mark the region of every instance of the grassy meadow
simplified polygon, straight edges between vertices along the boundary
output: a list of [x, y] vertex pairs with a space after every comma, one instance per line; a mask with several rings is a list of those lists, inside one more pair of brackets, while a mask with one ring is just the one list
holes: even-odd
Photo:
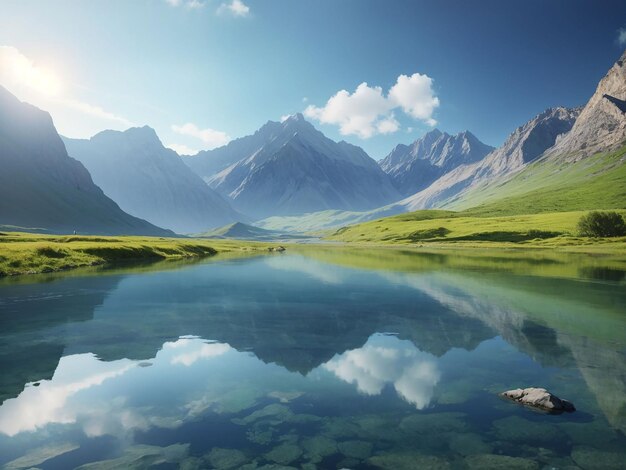
[[[579, 218], [588, 211], [549, 212], [534, 214], [500, 216], [474, 215], [470, 213], [436, 210], [424, 210], [381, 219], [339, 229], [326, 236], [328, 240], [357, 244], [370, 243], [385, 245], [452, 245], [470, 247], [525, 247], [566, 248], [572, 251], [626, 253], [626, 237], [604, 239], [580, 237], [576, 235], [576, 228]], [[626, 210], [618, 210], [622, 215], [626, 217]]]
[[105, 236], [71, 236], [43, 235], [27, 233], [5, 232], [0, 234], [0, 276], [43, 273], [67, 270], [80, 267], [129, 262], [169, 260], [212, 256], [218, 253], [244, 252], [266, 250], [268, 245], [252, 242], [243, 242], [231, 240], [211, 240], [124, 236], [109, 237]]

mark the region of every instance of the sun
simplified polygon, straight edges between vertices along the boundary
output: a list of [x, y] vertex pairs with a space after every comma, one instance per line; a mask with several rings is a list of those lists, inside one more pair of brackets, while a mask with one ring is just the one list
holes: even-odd
[[0, 82], [5, 80], [11, 82], [16, 85], [30, 88], [48, 97], [55, 97], [62, 93], [62, 82], [58, 74], [50, 68], [39, 65], [22, 54], [16, 49], [12, 47], [0, 46]]

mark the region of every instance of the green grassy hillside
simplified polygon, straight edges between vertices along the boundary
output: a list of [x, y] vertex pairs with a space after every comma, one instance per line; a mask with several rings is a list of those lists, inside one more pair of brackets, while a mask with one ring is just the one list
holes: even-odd
[[468, 215], [505, 215], [601, 209], [626, 209], [626, 146], [611, 154], [600, 154], [574, 162], [569, 162], [565, 159], [546, 159], [532, 164], [511, 179], [503, 183], [492, 183], [472, 190], [458, 200], [446, 205], [446, 209], [465, 210]]
[[[330, 240], [355, 243], [398, 244], [412, 245], [435, 244], [455, 244], [470, 245], [547, 247], [551, 246], [579, 246], [589, 248], [593, 246], [609, 250], [626, 251], [626, 237], [611, 239], [599, 239], [576, 237], [576, 226], [579, 219], [586, 211], [557, 212], [508, 216], [481, 216], [462, 212], [438, 211], [421, 211], [390, 217], [339, 229], [327, 237]], [[620, 210], [621, 215], [626, 216], [626, 210]]]
[[490, 183], [473, 189], [456, 200], [447, 204], [444, 208], [453, 210], [428, 210], [394, 216], [339, 229], [327, 237], [332, 240], [361, 243], [402, 244], [445, 243], [482, 244], [489, 243], [514, 244], [529, 246], [611, 246], [611, 249], [622, 250], [626, 247], [626, 238], [605, 240], [576, 237], [576, 225], [581, 216], [590, 210], [615, 209], [626, 217], [626, 146], [612, 153], [597, 155], [573, 162], [563, 158], [549, 158], [534, 163], [508, 181]]

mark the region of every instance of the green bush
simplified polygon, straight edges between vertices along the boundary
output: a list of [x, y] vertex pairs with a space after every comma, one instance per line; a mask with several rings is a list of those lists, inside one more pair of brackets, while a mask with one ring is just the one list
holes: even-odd
[[616, 237], [626, 235], [626, 224], [622, 216], [616, 212], [604, 212], [594, 211], [581, 217], [578, 223], [578, 231], [580, 236], [593, 237]]

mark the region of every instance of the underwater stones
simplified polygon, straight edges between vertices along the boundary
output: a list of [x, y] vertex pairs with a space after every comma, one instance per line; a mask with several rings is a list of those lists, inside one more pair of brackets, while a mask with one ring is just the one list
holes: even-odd
[[359, 465], [360, 465], [361, 462], [357, 459], [348, 457], [342, 460], [338, 463], [337, 467], [343, 470], [348, 470]]
[[540, 467], [535, 461], [525, 458], [491, 454], [478, 454], [476, 455], [472, 455], [465, 458], [465, 463], [470, 470], [482, 470], [486, 469], [499, 470], [536, 470]]
[[437, 434], [447, 432], [463, 432], [467, 430], [468, 426], [464, 420], [466, 414], [458, 412], [442, 412], [444, 413], [413, 414], [403, 419], [400, 423], [400, 427], [403, 431], [420, 434]]
[[449, 448], [454, 452], [463, 456], [478, 454], [487, 454], [492, 451], [492, 447], [483, 440], [479, 435], [470, 433], [463, 433], [461, 434], [454, 434], [449, 439]]
[[255, 405], [259, 396], [258, 391], [248, 388], [242, 388], [233, 390], [221, 396], [217, 402], [216, 411], [223, 413], [237, 413], [250, 408]]
[[447, 470], [451, 468], [448, 462], [438, 457], [413, 453], [386, 453], [374, 456], [368, 459], [368, 463], [381, 469], [398, 470], [411, 470], [418, 469], [441, 470]]
[[236, 418], [231, 421], [235, 424], [242, 425], [248, 425], [257, 421], [262, 420], [270, 422], [270, 424], [279, 424], [283, 422], [288, 421], [292, 418], [293, 414], [286, 406], [279, 404], [272, 404], [252, 413], [244, 418]]
[[595, 447], [602, 447], [614, 441], [618, 438], [618, 433], [614, 430], [607, 426], [602, 424], [596, 420], [582, 423], [568, 422], [560, 423], [559, 426], [571, 439], [575, 444], [579, 445]]
[[571, 456], [575, 463], [585, 470], [614, 470], [622, 469], [625, 467], [626, 457], [626, 452], [621, 453], [597, 450], [589, 447], [576, 447], [572, 452]]
[[77, 467], [81, 470], [116, 470], [121, 468], [128, 469], [142, 469], [165, 464], [172, 463], [176, 464], [185, 460], [188, 454], [189, 448], [189, 444], [174, 444], [166, 447], [162, 447], [146, 445], [136, 445], [125, 449], [123, 455], [118, 458], [90, 463]]
[[206, 455], [206, 459], [214, 469], [230, 469], [241, 466], [243, 464], [248, 460], [243, 452], [236, 449], [214, 448]]
[[265, 445], [269, 444], [272, 440], [273, 436], [273, 430], [270, 429], [262, 430], [257, 427], [250, 428], [246, 432], [246, 438], [251, 442], [261, 445]]
[[361, 427], [351, 421], [344, 418], [329, 418], [325, 421], [323, 434], [331, 438], [339, 439], [337, 438], [359, 437], [362, 433]]
[[194, 457], [188, 457], [180, 463], [179, 468], [179, 470], [201, 470], [204, 466], [203, 462], [200, 458]]
[[521, 442], [543, 443], [550, 444], [564, 437], [557, 427], [547, 422], [537, 422], [531, 421], [515, 416], [505, 418], [493, 421], [493, 426], [498, 437], [504, 440], [517, 444]]
[[303, 395], [303, 392], [298, 392], [294, 391], [290, 392], [278, 391], [273, 391], [268, 394], [269, 398], [274, 398], [278, 400], [282, 403], [288, 403], [298, 398]]
[[338, 443], [338, 449], [344, 456], [348, 457], [362, 460], [367, 458], [371, 455], [372, 449], [372, 444], [368, 442], [364, 441], [353, 440], [351, 441], [346, 441]]
[[318, 456], [323, 458], [334, 454], [338, 452], [337, 442], [327, 437], [318, 435], [311, 438], [306, 439], [302, 441], [302, 446], [310, 457]]
[[560, 399], [543, 388], [526, 388], [524, 389], [516, 389], [507, 391], [502, 393], [501, 396], [527, 406], [551, 412], [571, 412], [575, 411], [574, 405], [569, 401]]
[[269, 460], [273, 461], [280, 464], [286, 465], [291, 463], [299, 459], [302, 455], [302, 451], [298, 445], [290, 443], [285, 443], [279, 445], [275, 447], [269, 452], [264, 456]]
[[42, 463], [48, 460], [79, 448], [79, 446], [68, 442], [59, 444], [46, 446], [37, 448], [31, 451], [27, 454], [5, 464], [2, 468], [11, 470], [16, 469], [23, 469], [33, 467]]

